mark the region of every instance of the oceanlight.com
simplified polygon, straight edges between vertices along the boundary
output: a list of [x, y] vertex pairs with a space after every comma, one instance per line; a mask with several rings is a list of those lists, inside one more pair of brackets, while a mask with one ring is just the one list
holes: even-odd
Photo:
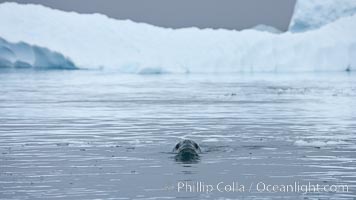
[[299, 193], [303, 194], [314, 193], [349, 193], [349, 185], [343, 185], [313, 184], [309, 182], [305, 183], [295, 182], [291, 184], [274, 184], [266, 183], [261, 181], [256, 183], [246, 184], [241, 184], [238, 182], [229, 182], [231, 183], [223, 182], [219, 182], [215, 184], [209, 184], [199, 181], [195, 182], [177, 182], [176, 188], [178, 192], [197, 193], [207, 193], [218, 192], [222, 193], [227, 192], [243, 193], [246, 192], [269, 193]]

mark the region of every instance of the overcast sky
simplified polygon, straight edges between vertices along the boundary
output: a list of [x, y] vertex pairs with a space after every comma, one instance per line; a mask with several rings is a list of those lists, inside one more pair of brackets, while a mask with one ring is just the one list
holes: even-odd
[[[55, 8], [68, 11], [76, 11], [82, 13], [91, 13], [95, 12], [102, 13], [114, 18], [121, 19], [129, 19], [139, 22], [144, 22], [165, 27], [178, 28], [195, 26], [201, 28], [220, 28], [235, 29], [239, 30], [261, 24], [271, 25], [281, 30], [287, 30], [291, 18], [296, 0], [10, 0], [11, 1], [23, 3], [34, 3], [41, 4]], [[9, 0], [0, 0], [1, 3]]]

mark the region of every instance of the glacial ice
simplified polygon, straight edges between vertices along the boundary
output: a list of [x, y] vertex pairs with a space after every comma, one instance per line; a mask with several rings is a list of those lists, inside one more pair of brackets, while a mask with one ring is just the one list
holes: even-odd
[[0, 68], [23, 68], [50, 69], [74, 69], [76, 68], [73, 62], [72, 62], [59, 53], [53, 52], [45, 48], [40, 47], [27, 44], [23, 42], [17, 43], [16, 44], [8, 42], [0, 37]]
[[[116, 20], [100, 14], [81, 14], [56, 10], [38, 5], [24, 5], [13, 3], [2, 3], [0, 7], [0, 36], [11, 42], [18, 42], [23, 41], [32, 45], [42, 46], [67, 56], [78, 66], [82, 68], [102, 68], [116, 70], [128, 73], [222, 73], [247, 72], [288, 72], [321, 71], [343, 71], [347, 69], [356, 69], [356, 15], [343, 17], [318, 29], [300, 33], [289, 32], [278, 34], [253, 30], [251, 29], [239, 31], [187, 28], [174, 30], [126, 20]], [[11, 52], [3, 50], [4, 54], [11, 56]]]
[[251, 28], [251, 29], [259, 31], [273, 33], [278, 34], [282, 33], [282, 31], [272, 26], [269, 26], [264, 24], [261, 24], [257, 25]]
[[301, 32], [320, 28], [320, 27], [329, 23], [335, 21], [340, 18], [347, 16], [353, 16], [356, 12], [356, 0], [298, 0], [295, 7], [294, 14], [291, 21], [289, 29], [292, 32]]

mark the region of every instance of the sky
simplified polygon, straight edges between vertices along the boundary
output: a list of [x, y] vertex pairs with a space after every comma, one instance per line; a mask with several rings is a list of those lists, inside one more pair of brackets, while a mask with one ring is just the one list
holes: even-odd
[[0, 0], [0, 3], [8, 1], [23, 3], [31, 3], [42, 4], [50, 7], [67, 11], [75, 11], [81, 13], [101, 13], [113, 18], [122, 19], [129, 19], [133, 21], [147, 23], [162, 27], [179, 28], [188, 27], [211, 28], [219, 28], [240, 30], [262, 24], [273, 26], [283, 31], [287, 30], [293, 11], [296, 0]]

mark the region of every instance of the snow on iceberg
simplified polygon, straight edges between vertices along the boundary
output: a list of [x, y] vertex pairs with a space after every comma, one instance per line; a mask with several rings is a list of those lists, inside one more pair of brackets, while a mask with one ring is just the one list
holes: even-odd
[[14, 3], [2, 3], [0, 7], [0, 36], [12, 42], [24, 41], [28, 43], [46, 47], [69, 57], [77, 66], [87, 68], [110, 68], [124, 72], [133, 73], [184, 73], [188, 72], [197, 73], [269, 72], [327, 71], [342, 71], [356, 68], [356, 16], [342, 18], [317, 30], [295, 34], [288, 32], [280, 34], [275, 34], [253, 30], [236, 31], [188, 28], [176, 30], [156, 27], [152, 25], [112, 19], [100, 14], [81, 14], [56, 10], [38, 5], [22, 5]]
[[69, 60], [59, 53], [53, 52], [45, 48], [30, 45], [23, 42], [17, 43], [16, 44], [8, 42], [0, 37], [0, 68], [25, 68], [48, 69], [76, 69], [75, 65]]
[[355, 15], [356, 11], [356, 0], [298, 0], [296, 4], [293, 17], [290, 24], [289, 31], [294, 32], [301, 32], [320, 28], [320, 27], [336, 20], [342, 17]]

